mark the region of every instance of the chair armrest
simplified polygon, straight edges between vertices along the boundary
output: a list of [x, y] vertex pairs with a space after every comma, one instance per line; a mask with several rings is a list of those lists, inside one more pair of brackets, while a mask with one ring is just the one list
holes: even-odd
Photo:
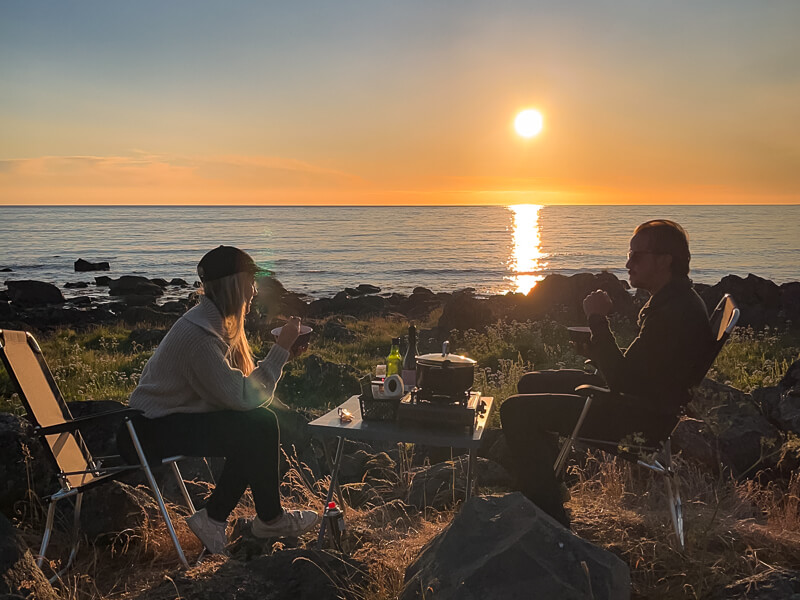
[[596, 394], [610, 394], [611, 390], [608, 388], [592, 385], [587, 384], [583, 384], [576, 387], [575, 392], [580, 395], [585, 396]]
[[118, 410], [82, 417], [65, 422], [45, 427], [38, 426], [34, 428], [34, 432], [38, 435], [47, 435], [78, 430], [84, 425], [89, 424], [93, 424], [111, 419], [120, 419], [131, 416], [141, 414], [141, 411], [135, 409], [127, 408]]

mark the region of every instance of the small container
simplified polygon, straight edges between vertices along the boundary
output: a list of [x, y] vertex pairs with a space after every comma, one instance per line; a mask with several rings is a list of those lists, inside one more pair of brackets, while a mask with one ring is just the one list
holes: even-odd
[[343, 551], [342, 546], [342, 534], [346, 528], [342, 511], [338, 507], [334, 501], [328, 503], [323, 516], [326, 522], [326, 528], [329, 533], [332, 547], [341, 552]]
[[367, 398], [363, 396], [359, 396], [359, 401], [362, 419], [366, 421], [392, 421], [396, 420], [399, 406], [401, 402], [401, 398], [393, 399]]

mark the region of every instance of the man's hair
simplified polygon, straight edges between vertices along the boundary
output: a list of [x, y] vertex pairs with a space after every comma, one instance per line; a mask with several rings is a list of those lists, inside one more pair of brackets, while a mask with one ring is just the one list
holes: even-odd
[[689, 264], [691, 256], [689, 249], [688, 236], [685, 230], [676, 222], [664, 219], [654, 219], [641, 224], [634, 230], [634, 236], [639, 234], [646, 235], [651, 244], [651, 251], [672, 256], [671, 271], [673, 276], [687, 277], [689, 273]]

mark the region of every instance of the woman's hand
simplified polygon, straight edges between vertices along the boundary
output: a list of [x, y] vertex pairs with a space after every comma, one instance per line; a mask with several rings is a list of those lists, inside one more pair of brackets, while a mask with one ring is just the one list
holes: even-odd
[[288, 321], [283, 326], [277, 340], [277, 344], [287, 350], [292, 354], [292, 346], [299, 336], [300, 328], [300, 317], [290, 317]]

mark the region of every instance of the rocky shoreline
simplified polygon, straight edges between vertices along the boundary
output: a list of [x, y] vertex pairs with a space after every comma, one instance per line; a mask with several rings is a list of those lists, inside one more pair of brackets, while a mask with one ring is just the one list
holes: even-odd
[[[441, 331], [479, 329], [497, 321], [526, 321], [548, 317], [564, 324], [577, 324], [583, 321], [581, 302], [590, 291], [603, 288], [614, 300], [615, 314], [633, 320], [646, 299], [646, 294], [630, 290], [627, 282], [608, 272], [548, 276], [525, 295], [517, 293], [489, 296], [478, 294], [471, 288], [450, 292], [436, 292], [423, 287], [416, 287], [410, 295], [388, 292], [369, 284], [346, 288], [331, 297], [315, 299], [287, 290], [277, 279], [268, 278], [261, 281], [255, 311], [249, 318], [249, 327], [268, 326], [279, 316], [296, 315], [310, 319], [324, 319], [334, 316], [366, 317], [395, 315], [410, 321], [425, 319], [434, 309], [443, 309], [437, 328]], [[196, 302], [196, 282], [192, 285], [181, 279], [150, 279], [139, 276], [97, 276], [93, 284], [80, 284], [98, 293], [68, 298], [53, 284], [34, 280], [6, 281], [7, 291], [0, 291], [0, 326], [40, 331], [62, 328], [112, 324], [121, 320], [127, 324], [148, 323], [167, 327]], [[725, 293], [731, 293], [741, 308], [740, 325], [755, 328], [796, 328], [800, 322], [800, 282], [778, 284], [750, 273], [745, 279], [735, 275], [726, 276], [715, 285], [694, 284], [710, 311]], [[165, 298], [175, 298], [158, 304]]]

